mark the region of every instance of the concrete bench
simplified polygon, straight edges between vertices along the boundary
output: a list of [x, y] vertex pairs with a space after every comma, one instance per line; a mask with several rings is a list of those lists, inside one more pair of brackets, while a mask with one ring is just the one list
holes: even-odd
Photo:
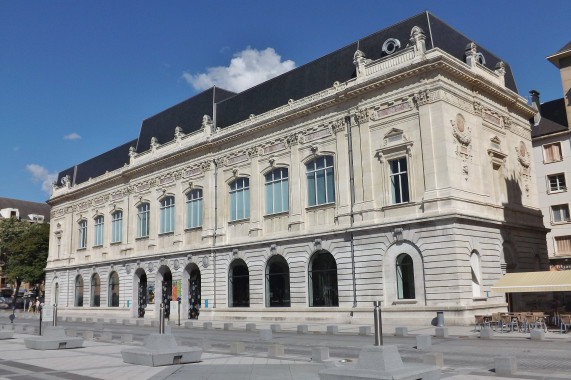
[[270, 329], [263, 329], [265, 330], [260, 330], [260, 339], [264, 341], [268, 341], [272, 339], [272, 330]]
[[270, 327], [271, 331], [274, 332], [279, 332], [281, 329], [281, 325], [279, 324], [271, 324]]
[[212, 322], [204, 322], [203, 325], [203, 329], [208, 330], [208, 329], [212, 329]]
[[362, 336], [366, 336], [371, 334], [371, 327], [369, 326], [360, 326], [359, 329], [359, 335]]
[[273, 344], [268, 347], [268, 357], [272, 358], [276, 358], [284, 356], [284, 346], [280, 344]]
[[503, 376], [509, 376], [514, 374], [517, 370], [517, 362], [516, 357], [509, 357], [506, 356], [502, 357], [496, 357], [494, 360], [494, 366], [496, 375]]
[[233, 327], [233, 323], [224, 323], [224, 330], [231, 330]]
[[435, 336], [441, 338], [446, 338], [449, 336], [448, 332], [448, 328], [444, 327], [436, 327], [435, 330]]
[[230, 350], [231, 354], [235, 355], [242, 354], [245, 352], [245, 346], [243, 342], [232, 342], [230, 345]]
[[326, 327], [326, 331], [328, 335], [333, 335], [338, 333], [338, 326], [336, 325], [330, 325]]
[[419, 350], [423, 350], [429, 348], [431, 345], [431, 336], [429, 335], [417, 335], [416, 337], [417, 349]]
[[131, 334], [122, 334], [121, 337], [121, 343], [123, 344], [128, 343], [132, 343], [133, 341], [133, 335]]
[[396, 327], [395, 330], [395, 336], [401, 337], [405, 337], [408, 336], [408, 331], [407, 327]]
[[327, 347], [313, 347], [311, 353], [311, 360], [315, 362], [323, 362], [329, 359], [329, 348]]
[[254, 323], [247, 323], [246, 326], [246, 331], [256, 331], [256, 324]]
[[298, 325], [297, 328], [297, 333], [300, 334], [304, 334], [308, 332], [308, 325]]
[[443, 354], [438, 352], [433, 352], [429, 353], [425, 353], [423, 356], [423, 363], [429, 365], [434, 365], [438, 366], [442, 368], [444, 366], [443, 359]]

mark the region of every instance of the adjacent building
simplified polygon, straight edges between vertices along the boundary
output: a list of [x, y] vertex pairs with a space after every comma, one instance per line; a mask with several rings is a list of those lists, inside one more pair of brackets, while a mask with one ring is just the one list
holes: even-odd
[[[0, 197], [0, 219], [15, 218], [21, 221], [27, 221], [31, 223], [49, 223], [50, 217], [50, 206], [45, 203], [40, 203], [14, 199]], [[0, 289], [8, 293], [12, 290], [11, 285], [2, 274], [4, 263], [0, 263]], [[27, 289], [28, 284], [23, 284], [22, 289]]]
[[536, 112], [518, 92], [509, 64], [426, 11], [241, 93], [212, 88], [143, 121], [138, 137], [108, 152], [60, 172], [49, 203], [52, 207], [50, 253], [46, 270], [46, 299], [59, 305], [60, 315], [83, 314], [157, 318], [161, 302], [170, 316], [178, 310], [169, 305], [180, 296], [182, 317], [279, 320], [370, 321], [373, 300], [382, 300], [384, 320], [426, 322], [435, 317], [435, 311], [445, 310], [447, 324], [472, 322], [474, 315], [507, 309], [505, 295], [488, 293], [491, 286], [506, 272], [528, 271], [548, 268], [543, 221], [539, 208], [529, 120]]
[[531, 91], [533, 105], [538, 111], [532, 122], [532, 130], [533, 146], [539, 191], [539, 201], [544, 217], [544, 224], [551, 230], [547, 235], [547, 245], [550, 262], [550, 270], [571, 270], [571, 220], [569, 206], [571, 202], [571, 196], [567, 184], [571, 179], [571, 131], [568, 126], [571, 119], [571, 41], [556, 53], [546, 58], [560, 70], [564, 97], [540, 104], [539, 92]]

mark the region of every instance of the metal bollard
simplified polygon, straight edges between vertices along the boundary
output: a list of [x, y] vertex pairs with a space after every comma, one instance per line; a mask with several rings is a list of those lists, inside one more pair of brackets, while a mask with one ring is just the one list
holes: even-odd
[[164, 305], [162, 302], [160, 305], [159, 325], [159, 334], [164, 334], [165, 332], [165, 322], [164, 309]]
[[57, 325], [57, 304], [54, 304], [53, 307], [53, 326], [56, 327]]
[[180, 326], [181, 325], [180, 318], [181, 300], [181, 299], [182, 298], [178, 297], [178, 326]]
[[380, 304], [382, 303], [379, 301], [374, 301], [374, 327], [375, 341], [374, 345], [377, 346], [382, 346], [383, 344], [382, 329], [382, 322]]

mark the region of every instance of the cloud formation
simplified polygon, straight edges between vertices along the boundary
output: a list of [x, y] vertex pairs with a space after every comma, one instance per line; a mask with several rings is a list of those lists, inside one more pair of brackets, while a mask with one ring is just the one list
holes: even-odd
[[68, 135], [66, 135], [62, 138], [69, 140], [76, 140], [81, 139], [81, 136], [75, 132]]
[[184, 72], [182, 77], [197, 90], [205, 90], [215, 85], [228, 90], [236, 92], [240, 92], [258, 84], [295, 68], [295, 62], [291, 60], [282, 61], [281, 56], [277, 54], [273, 48], [267, 48], [264, 50], [259, 50], [248, 47], [246, 49], [235, 54], [228, 66], [222, 66], [207, 68], [207, 73], [203, 73], [194, 75]]
[[41, 189], [49, 195], [51, 195], [52, 191], [52, 183], [57, 180], [58, 172], [53, 173], [49, 173], [47, 169], [39, 165], [35, 164], [29, 164], [25, 167], [32, 175], [32, 180], [37, 183], [41, 181]]

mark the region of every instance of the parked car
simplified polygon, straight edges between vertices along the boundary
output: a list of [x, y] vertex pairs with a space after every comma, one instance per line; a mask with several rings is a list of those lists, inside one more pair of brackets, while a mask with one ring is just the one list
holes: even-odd
[[0, 296], [0, 309], [9, 309], [10, 307], [11, 299], [9, 298]]

